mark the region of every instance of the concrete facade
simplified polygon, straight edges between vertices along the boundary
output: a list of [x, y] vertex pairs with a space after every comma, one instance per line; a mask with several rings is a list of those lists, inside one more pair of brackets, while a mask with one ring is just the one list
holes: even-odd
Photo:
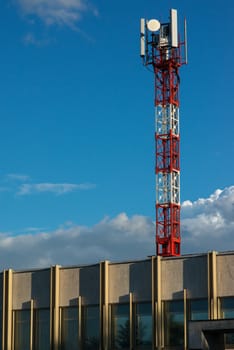
[[[224, 334], [228, 332], [234, 333], [234, 319], [224, 320], [225, 315], [232, 318], [232, 306], [226, 311], [222, 309], [222, 302], [226, 297], [229, 304], [234, 300], [234, 252], [228, 252], [222, 253], [210, 252], [206, 254], [187, 255], [176, 258], [162, 258], [153, 256], [145, 260], [115, 263], [106, 261], [90, 266], [78, 266], [68, 267], [54, 266], [50, 268], [30, 271], [21, 271], [5, 270], [0, 276], [0, 289], [2, 304], [2, 350], [20, 350], [16, 340], [17, 315], [23, 310], [29, 311], [29, 350], [41, 349], [34, 345], [35, 329], [35, 310], [49, 310], [49, 324], [50, 350], [67, 349], [61, 345], [62, 329], [62, 313], [64, 308], [77, 307], [77, 349], [86, 349], [82, 339], [84, 318], [83, 308], [87, 306], [95, 306], [99, 308], [99, 330], [100, 338], [98, 348], [105, 350], [114, 350], [111, 340], [113, 329], [110, 325], [112, 321], [112, 306], [119, 305], [127, 305], [129, 312], [129, 344], [122, 349], [213, 349], [225, 349]], [[145, 303], [151, 304], [152, 337], [150, 345], [136, 345], [136, 307]], [[167, 312], [171, 312], [170, 316], [177, 322], [182, 318], [183, 324], [180, 329], [183, 338], [177, 346], [170, 344], [175, 326], [169, 318]], [[204, 316], [206, 311], [197, 309], [196, 302], [202, 300], [207, 306], [207, 320], [195, 320]], [[173, 301], [178, 301], [182, 311], [177, 311], [173, 309], [177, 305], [169, 304]], [[212, 346], [212, 339], [216, 342], [218, 347]], [[116, 345], [115, 349], [121, 349], [121, 345]], [[166, 334], [171, 326], [171, 334]], [[195, 306], [193, 311], [193, 300]]]

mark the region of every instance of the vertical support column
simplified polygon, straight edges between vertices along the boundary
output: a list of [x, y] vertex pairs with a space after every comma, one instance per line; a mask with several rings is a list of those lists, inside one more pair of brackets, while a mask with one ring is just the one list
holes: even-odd
[[13, 325], [12, 324], [12, 277], [13, 273], [12, 269], [8, 269], [10, 270], [4, 270], [3, 275], [3, 310], [2, 337], [2, 349], [5, 350], [12, 350], [13, 345], [12, 340], [13, 339], [12, 334]]
[[209, 320], [212, 319], [211, 316], [211, 290], [210, 286], [211, 284], [210, 267], [210, 254], [208, 251], [207, 256], [207, 290], [208, 306], [208, 316]]
[[187, 329], [188, 323], [188, 319], [187, 314], [188, 316], [187, 309], [187, 291], [185, 288], [183, 292], [184, 306], [184, 350], [187, 350], [188, 348], [188, 336], [187, 338], [188, 331], [188, 327]]
[[214, 251], [213, 250], [211, 254], [212, 266], [212, 292], [213, 310], [213, 319], [216, 320], [218, 316], [218, 311], [217, 294], [217, 269], [216, 252]]
[[218, 317], [218, 309], [217, 288], [217, 262], [216, 256], [218, 254], [214, 251], [208, 253], [208, 295], [209, 315], [211, 320], [216, 320]]
[[78, 343], [79, 349], [82, 349], [82, 298], [80, 295], [78, 298]]
[[101, 336], [99, 348], [101, 350], [108, 350], [109, 342], [109, 314], [108, 310], [109, 300], [109, 291], [109, 262], [107, 261], [102, 261], [104, 262], [100, 262], [100, 334]]
[[162, 349], [163, 343], [164, 334], [162, 326], [162, 319], [163, 321], [162, 314], [162, 309], [161, 290], [161, 257], [159, 256], [157, 256], [157, 315], [156, 319], [157, 339], [157, 349], [160, 350]]
[[58, 350], [59, 348], [59, 271], [60, 266], [56, 265], [51, 267], [50, 291], [50, 346], [51, 350]]
[[129, 341], [130, 347], [129, 345], [130, 350], [134, 349], [133, 348], [134, 341], [133, 336], [133, 293], [130, 292], [129, 295], [129, 334], [130, 332], [129, 337], [130, 337]]
[[2, 282], [2, 349], [5, 350], [5, 332], [6, 326], [5, 328], [6, 312], [6, 272], [4, 269], [3, 273]]
[[34, 302], [32, 299], [30, 302], [30, 350], [33, 350], [33, 332], [34, 316]]
[[151, 289], [152, 307], [152, 350], [154, 350], [157, 345], [157, 335], [156, 328], [157, 322], [156, 318], [157, 312], [157, 305], [155, 293], [155, 260], [156, 262], [155, 256], [152, 256], [151, 259]]

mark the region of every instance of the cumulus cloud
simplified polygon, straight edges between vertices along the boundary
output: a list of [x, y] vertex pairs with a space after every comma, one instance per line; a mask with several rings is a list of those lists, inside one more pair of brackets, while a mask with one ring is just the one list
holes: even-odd
[[83, 13], [87, 12], [91, 12], [93, 15], [97, 15], [97, 11], [91, 4], [88, 0], [14, 0], [19, 7], [23, 15], [31, 17], [35, 16], [41, 20], [47, 25], [52, 25], [54, 24], [59, 25], [63, 25], [75, 28], [77, 22], [79, 22], [81, 18]]
[[87, 263], [93, 263], [105, 259], [113, 261], [140, 258], [144, 258], [149, 254], [154, 254], [154, 225], [150, 219], [143, 216], [137, 215], [130, 217], [123, 213], [112, 219], [107, 217], [92, 227], [75, 225], [71, 223], [65, 225], [52, 232], [44, 232], [21, 234], [16, 236], [6, 233], [0, 234], [0, 262], [1, 268], [25, 268], [49, 266], [53, 264], [69, 265]]
[[79, 190], [88, 190], [93, 188], [96, 186], [93, 184], [86, 183], [82, 184], [62, 183], [39, 183], [35, 184], [25, 183], [27, 184], [22, 184], [19, 188], [17, 195], [21, 196], [26, 195], [41, 193], [49, 192], [58, 195], [60, 195], [73, 192]]
[[[0, 233], [0, 264], [2, 268], [26, 268], [50, 266], [54, 264], [69, 265], [89, 264], [103, 260], [115, 261], [141, 259], [155, 254], [155, 225], [151, 218], [140, 215], [134, 215], [130, 217], [124, 212], [113, 218], [106, 217], [95, 225], [91, 226], [82, 226], [69, 222], [53, 231], [42, 229], [30, 228], [15, 236], [9, 233]], [[182, 253], [201, 253], [213, 250], [221, 251], [234, 250], [234, 245], [233, 241], [234, 233], [234, 186], [221, 190], [217, 190], [207, 198], [202, 198], [195, 201], [187, 201], [182, 204]]]
[[232, 245], [234, 234], [234, 186], [230, 186], [222, 190], [218, 189], [207, 198], [201, 198], [194, 202], [186, 201], [182, 204], [182, 216], [183, 252], [192, 252], [214, 250], [227, 250], [234, 249], [234, 244]]

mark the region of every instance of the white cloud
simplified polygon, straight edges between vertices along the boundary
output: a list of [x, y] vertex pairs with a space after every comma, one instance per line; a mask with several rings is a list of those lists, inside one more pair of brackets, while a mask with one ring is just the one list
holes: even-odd
[[30, 32], [31, 33], [27, 33], [23, 38], [23, 43], [27, 46], [33, 45], [34, 46], [40, 47], [45, 46], [51, 43], [51, 39], [47, 38], [42, 38], [40, 39], [35, 36], [35, 34]]
[[225, 188], [224, 190], [218, 189], [207, 198], [201, 198], [193, 202], [187, 201], [182, 204], [182, 230], [183, 236], [182, 238], [183, 242], [182, 246], [184, 252], [192, 252], [214, 250], [234, 250], [234, 243], [232, 244], [234, 236], [234, 186]]
[[149, 254], [154, 254], [154, 225], [150, 219], [143, 216], [137, 215], [130, 217], [123, 213], [112, 219], [106, 218], [92, 227], [74, 225], [69, 224], [59, 228], [52, 232], [39, 232], [35, 234], [23, 234], [16, 236], [8, 234], [0, 234], [0, 262], [1, 268], [26, 268], [48, 266], [52, 264], [70, 265], [72, 264], [93, 263], [104, 259], [113, 260], [144, 258]]
[[60, 195], [72, 192], [79, 190], [88, 190], [94, 188], [95, 186], [96, 185], [87, 183], [81, 184], [61, 183], [42, 183], [32, 184], [26, 183], [28, 184], [22, 184], [19, 188], [17, 194], [18, 195], [20, 196], [33, 194], [40, 193], [50, 192], [55, 194]]
[[23, 174], [11, 173], [13, 174], [9, 174], [6, 176], [8, 180], [21, 181], [27, 181], [31, 178], [27, 175]]
[[[94, 226], [81, 226], [68, 222], [54, 231], [49, 231], [41, 229], [36, 230], [32, 228], [25, 230], [25, 234], [19, 234], [15, 236], [9, 233], [0, 233], [0, 268], [27, 268], [48, 266], [54, 264], [68, 265], [99, 262], [106, 259], [112, 261], [131, 260], [144, 258], [155, 253], [155, 226], [151, 218], [139, 215], [129, 217], [124, 212], [113, 218], [106, 217]], [[234, 250], [234, 204], [234, 186], [221, 190], [217, 190], [210, 196], [193, 202], [187, 201], [182, 204], [182, 254], [199, 253], [214, 250], [221, 251]]]
[[46, 24], [49, 25], [57, 24], [58, 25], [65, 25], [74, 28], [81, 18], [83, 13], [87, 12], [91, 12], [93, 15], [97, 15], [97, 11], [91, 4], [88, 0], [14, 0], [18, 5], [23, 15], [28, 16], [36, 16]]

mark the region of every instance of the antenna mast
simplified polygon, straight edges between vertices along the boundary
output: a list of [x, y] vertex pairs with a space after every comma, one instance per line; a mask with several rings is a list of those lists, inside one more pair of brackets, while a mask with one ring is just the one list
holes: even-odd
[[[187, 63], [186, 21], [185, 24], [185, 30], [184, 41], [180, 41], [178, 33], [177, 14], [177, 10], [170, 9], [170, 23], [160, 23], [157, 19], [146, 20], [141, 18], [141, 56], [145, 66], [152, 66], [155, 78], [155, 109], [156, 113], [155, 128], [155, 150], [156, 164], [155, 168], [156, 180], [156, 254], [162, 256], [180, 256], [181, 249], [180, 222], [180, 144], [179, 121], [179, 69], [182, 65]], [[183, 57], [181, 52], [183, 47], [184, 52]]]

